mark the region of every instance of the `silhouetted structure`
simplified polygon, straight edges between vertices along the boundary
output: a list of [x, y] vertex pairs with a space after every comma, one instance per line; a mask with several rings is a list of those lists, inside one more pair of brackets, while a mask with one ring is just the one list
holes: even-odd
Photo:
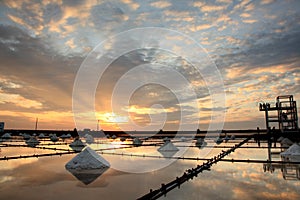
[[[287, 148], [281, 148], [280, 151], [279, 151], [274, 148], [272, 148], [272, 143], [269, 139], [268, 144], [268, 162], [263, 164], [263, 169], [265, 173], [267, 171], [272, 173], [277, 169], [281, 170], [282, 174], [282, 177], [287, 180], [300, 180], [300, 166], [299, 164], [295, 164], [292, 162], [299, 162], [299, 160], [291, 160], [288, 158], [284, 156], [281, 155], [286, 149], [287, 151]], [[285, 163], [273, 163], [271, 162], [275, 159], [277, 161], [282, 161]], [[279, 159], [278, 155], [280, 155], [280, 160], [277, 159]]]
[[298, 121], [297, 110], [296, 101], [294, 101], [293, 96], [294, 95], [285, 95], [283, 96], [279, 96], [276, 98], [276, 102], [273, 106], [269, 103], [260, 103], [259, 106], [259, 110], [261, 111], [265, 111], [266, 127], [270, 132], [271, 129], [270, 123], [278, 123], [279, 128], [282, 133], [291, 132], [298, 132], [299, 127], [298, 126]]
[[3, 133], [4, 131], [4, 125], [5, 123], [4, 122], [0, 122], [0, 133]]

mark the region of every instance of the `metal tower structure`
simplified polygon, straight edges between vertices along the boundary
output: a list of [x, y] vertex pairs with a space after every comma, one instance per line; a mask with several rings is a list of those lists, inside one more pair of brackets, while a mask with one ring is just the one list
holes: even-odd
[[298, 132], [299, 126], [298, 128], [298, 124], [297, 107], [296, 102], [293, 98], [293, 95], [286, 95], [282, 96], [278, 96], [276, 99], [276, 102], [274, 106], [269, 103], [260, 103], [259, 106], [259, 110], [265, 112], [266, 128], [269, 129], [271, 128], [270, 123], [278, 123], [278, 126], [282, 133], [291, 132]]

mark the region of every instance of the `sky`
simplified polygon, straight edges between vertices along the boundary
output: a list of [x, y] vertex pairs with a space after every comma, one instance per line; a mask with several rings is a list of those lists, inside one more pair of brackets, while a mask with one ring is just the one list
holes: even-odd
[[[75, 127], [97, 129], [96, 123], [83, 120], [92, 115], [103, 130], [118, 130], [122, 128], [128, 130], [177, 130], [183, 115], [190, 125], [185, 127], [198, 127], [203, 130], [213, 123], [211, 119], [217, 117], [218, 113], [212, 113], [212, 109], [225, 111], [224, 129], [254, 129], [258, 126], [264, 129], [264, 113], [258, 111], [258, 102], [274, 101], [278, 95], [294, 95], [300, 111], [300, 49], [300, 0], [271, 0], [253, 1], [249, 0], [181, 1], [177, 0], [161, 1], [135, 0], [78, 0], [74, 1], [54, 0], [36, 1], [32, 0], [12, 1], [0, 1], [0, 121], [5, 121], [5, 128], [22, 129], [34, 129], [36, 118], [39, 118], [38, 129], [71, 129]], [[107, 52], [112, 54], [136, 41], [141, 47], [118, 57], [107, 67], [96, 86], [94, 106], [95, 113], [74, 113], [74, 87], [84, 61], [104, 42], [114, 36], [137, 28], [142, 29], [148, 27], [155, 27], [176, 32], [190, 38], [204, 49], [198, 54], [210, 59], [213, 64], [207, 68], [215, 66], [221, 76], [207, 82], [207, 76], [196, 71], [192, 60], [187, 59], [184, 55], [196, 58], [197, 51], [193, 51], [187, 43], [183, 44], [183, 37], [174, 39], [165, 37], [158, 38], [159, 33], [141, 35], [133, 34], [121, 44], [115, 41], [105, 47]], [[125, 94], [121, 89], [113, 100], [113, 92], [116, 85], [127, 85], [123, 78], [141, 64], [145, 73], [135, 72], [135, 83], [157, 78], [163, 80], [175, 71], [179, 73], [189, 82], [185, 86], [173, 81], [175, 89], [170, 85], [146, 84], [138, 88], [130, 96], [128, 106], [123, 100]], [[210, 93], [209, 86], [221, 84], [225, 99], [214, 99]], [[174, 51], [170, 52], [162, 48], [166, 44], [171, 44]], [[78, 102], [89, 102], [83, 92]], [[144, 44], [151, 37], [156, 44]], [[116, 102], [118, 109], [112, 109], [112, 101]], [[196, 93], [191, 99], [189, 87]], [[178, 100], [177, 94], [181, 94], [182, 98]], [[221, 103], [214, 106], [213, 101]], [[204, 62], [197, 60], [199, 65]]]

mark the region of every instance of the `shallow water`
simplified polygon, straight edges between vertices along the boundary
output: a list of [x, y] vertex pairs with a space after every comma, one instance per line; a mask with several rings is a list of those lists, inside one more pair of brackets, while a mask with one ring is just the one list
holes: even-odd
[[[75, 154], [68, 155], [0, 161], [0, 199], [73, 199], [135, 199], [144, 195], [151, 189], [158, 189], [162, 184], [174, 180], [176, 176], [181, 176], [185, 170], [202, 164], [204, 161], [177, 160], [167, 167], [147, 173], [129, 173], [116, 170], [111, 167], [90, 184], [86, 185], [65, 169], [65, 164], [73, 158]], [[160, 199], [300, 199], [300, 181], [295, 179], [291, 180], [285, 180], [280, 169], [275, 169], [274, 173], [264, 172], [263, 163], [241, 163], [220, 162], [212, 166], [211, 171], [205, 171], [192, 180], [181, 185], [179, 190], [176, 188]], [[137, 155], [142, 154], [160, 155], [161, 159], [155, 158], [145, 158], [141, 157], [99, 154], [114, 165], [121, 165], [129, 160], [134, 163], [137, 169], [144, 166], [150, 160], [160, 160], [165, 159], [160, 153], [156, 151], [159, 146], [152, 146], [127, 149], [111, 150], [105, 152], [128, 153]], [[268, 159], [268, 149], [256, 148], [239, 148], [225, 158], [244, 159], [257, 159], [264, 160]], [[1, 147], [1, 157], [17, 155], [25, 155], [54, 152], [53, 150], [38, 149], [25, 147]], [[189, 149], [185, 152], [184, 157], [203, 157], [210, 158], [221, 152], [222, 148], [215, 148], [206, 156], [201, 155], [202, 149], [194, 147]], [[121, 145], [112, 141], [107, 144], [94, 144], [90, 146], [96, 149], [106, 148], [112, 146]], [[249, 142], [242, 147], [253, 146], [257, 146], [257, 144]], [[219, 146], [232, 146], [236, 143], [223, 143]], [[68, 145], [59, 145], [50, 147], [64, 148], [68, 148]], [[184, 145], [184, 143], [173, 143], [177, 146]], [[274, 156], [273, 160], [279, 160], [278, 156]], [[267, 146], [265, 143], [260, 146]]]

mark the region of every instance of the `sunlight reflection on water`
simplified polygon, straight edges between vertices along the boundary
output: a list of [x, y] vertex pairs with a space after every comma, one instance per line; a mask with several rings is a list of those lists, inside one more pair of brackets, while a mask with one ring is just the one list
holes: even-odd
[[[202, 164], [203, 161], [182, 160], [178, 160], [171, 165], [162, 169], [148, 173], [134, 174], [118, 171], [110, 168], [88, 185], [81, 182], [69, 172], [65, 168], [65, 164], [76, 155], [72, 154], [70, 155], [23, 159], [4, 161], [0, 161], [0, 185], [1, 199], [51, 199], [55, 198], [64, 199], [100, 199], [135, 199], [147, 193], [151, 189], [157, 189], [163, 183], [171, 181], [177, 176], [181, 176], [186, 169], [194, 167], [198, 164]], [[220, 162], [215, 165], [213, 165], [211, 171], [205, 171], [192, 180], [182, 184], [180, 189], [175, 189], [166, 195], [166, 199], [281, 199], [300, 199], [300, 194], [299, 188], [300, 181], [295, 181], [283, 180], [281, 169], [276, 169], [273, 173], [263, 172], [263, 164]], [[240, 148], [225, 158], [244, 159], [268, 159], [267, 149], [248, 148]], [[28, 147], [1, 147], [1, 157], [10, 155], [47, 153], [52, 150], [26, 148]], [[155, 158], [141, 158], [126, 156], [122, 156], [99, 154], [110, 162], [121, 162], [128, 159], [136, 163], [136, 166], [144, 166], [145, 160], [150, 159], [155, 160]], [[151, 146], [149, 147], [141, 147], [130, 149], [124, 149], [112, 150], [109, 152], [140, 154], [144, 152], [152, 152], [153, 154], [162, 156], [157, 150], [160, 146]], [[196, 157], [200, 155], [201, 149], [195, 147], [190, 149], [183, 155], [186, 157]], [[96, 149], [99, 148], [105, 148], [119, 144], [115, 142], [112, 144], [94, 144], [90, 146]], [[221, 152], [222, 148], [214, 148], [206, 158], [209, 158]], [[233, 146], [235, 143], [222, 143], [221, 146]], [[258, 146], [254, 143], [248, 143], [243, 146]], [[185, 143], [174, 143], [179, 146]]]

